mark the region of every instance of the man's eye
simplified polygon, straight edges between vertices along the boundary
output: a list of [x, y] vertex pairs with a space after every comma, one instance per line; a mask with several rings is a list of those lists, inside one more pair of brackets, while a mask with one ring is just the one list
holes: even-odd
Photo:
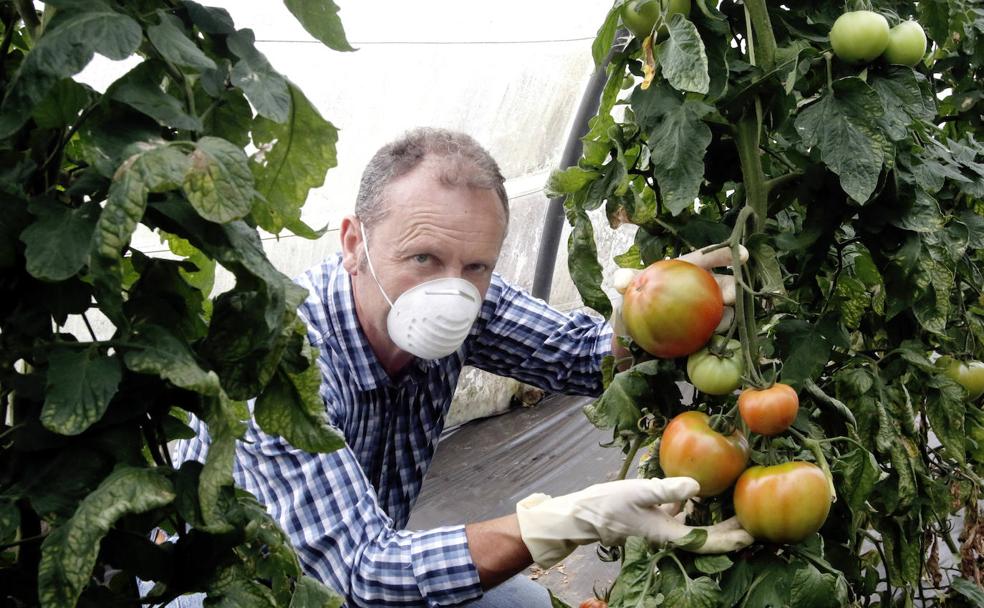
[[422, 264], [426, 263], [430, 260], [430, 256], [427, 254], [416, 254], [413, 259], [418, 263]]

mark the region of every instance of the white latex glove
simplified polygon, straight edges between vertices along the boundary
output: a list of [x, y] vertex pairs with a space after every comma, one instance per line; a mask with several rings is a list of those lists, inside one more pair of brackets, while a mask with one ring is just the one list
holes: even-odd
[[[536, 563], [544, 568], [549, 568], [571, 553], [577, 546], [597, 542], [610, 546], [621, 545], [631, 536], [645, 537], [651, 544], [658, 546], [685, 536], [695, 529], [673, 518], [672, 509], [662, 510], [659, 505], [684, 501], [697, 495], [699, 484], [689, 476], [662, 479], [633, 479], [597, 484], [575, 493], [554, 498], [544, 494], [534, 494], [517, 503], [517, 514], [522, 538]], [[749, 546], [754, 540], [737, 522], [735, 517], [714, 526], [699, 528], [709, 532], [705, 543], [692, 551], [699, 553], [721, 553]]]

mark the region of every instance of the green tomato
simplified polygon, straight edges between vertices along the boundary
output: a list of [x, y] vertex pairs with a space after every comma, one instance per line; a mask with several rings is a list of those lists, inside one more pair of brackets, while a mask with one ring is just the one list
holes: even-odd
[[661, 14], [665, 4], [667, 17], [674, 14], [690, 15], [691, 7], [691, 0], [630, 0], [623, 5], [622, 12], [622, 21], [630, 31], [640, 39], [650, 35], [655, 27], [657, 31], [657, 40], [665, 38], [668, 32], [666, 25], [661, 22]]
[[855, 11], [842, 14], [835, 22], [829, 34], [830, 40], [834, 53], [842, 60], [853, 63], [872, 61], [883, 53], [889, 44], [889, 26], [887, 20], [880, 14], [870, 11]]
[[984, 394], [984, 362], [975, 360], [962, 362], [945, 355], [937, 360], [936, 364], [943, 369], [946, 375], [961, 385], [967, 392], [970, 399], [975, 400]]
[[901, 23], [891, 28], [888, 45], [884, 52], [883, 56], [888, 63], [904, 65], [912, 67], [919, 63], [925, 54], [927, 45], [927, 40], [924, 30], [918, 22], [910, 20]]
[[736, 340], [728, 340], [726, 345], [722, 336], [714, 336], [708, 346], [690, 355], [687, 362], [687, 372], [691, 383], [702, 392], [713, 395], [727, 395], [741, 386], [741, 379], [744, 369], [740, 343]]

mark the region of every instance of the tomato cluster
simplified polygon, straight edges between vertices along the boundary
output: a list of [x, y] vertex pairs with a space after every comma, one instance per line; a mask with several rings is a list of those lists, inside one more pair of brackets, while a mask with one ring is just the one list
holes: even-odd
[[910, 66], [914, 66], [921, 61], [926, 52], [927, 42], [925, 32], [917, 21], [904, 21], [890, 28], [887, 19], [877, 12], [865, 10], [847, 12], [839, 16], [830, 31], [829, 37], [835, 55], [842, 60], [851, 63], [867, 63], [881, 56], [889, 63]]
[[654, 32], [657, 40], [665, 39], [668, 31], [664, 21], [674, 14], [690, 15], [691, 7], [691, 0], [630, 0], [623, 5], [621, 17], [624, 25], [635, 35], [641, 38], [648, 36]]

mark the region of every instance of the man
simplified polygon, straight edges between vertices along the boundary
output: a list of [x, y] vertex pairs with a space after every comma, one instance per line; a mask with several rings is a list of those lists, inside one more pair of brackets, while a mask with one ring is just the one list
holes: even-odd
[[[430, 464], [461, 369], [467, 364], [556, 392], [594, 396], [601, 392], [600, 362], [611, 350], [612, 332], [608, 325], [581, 313], [564, 315], [506, 283], [493, 272], [508, 226], [508, 202], [495, 160], [468, 136], [439, 130], [419, 129], [380, 149], [364, 171], [354, 214], [341, 221], [341, 254], [306, 273], [298, 282], [310, 292], [301, 309], [311, 343], [320, 349], [321, 390], [329, 420], [345, 434], [347, 447], [327, 455], [302, 452], [251, 424], [236, 453], [236, 483], [257, 496], [290, 536], [306, 571], [346, 596], [348, 606], [550, 606], [545, 590], [518, 574], [535, 560], [548, 567], [582, 544], [598, 541], [616, 545], [632, 534], [662, 543], [689, 531], [657, 506], [687, 499], [698, 491], [693, 479], [635, 480], [598, 485], [565, 497], [533, 496], [519, 504], [516, 514], [485, 522], [421, 531], [403, 530]], [[730, 550], [751, 542], [745, 531], [727, 526], [711, 531], [705, 551]], [[204, 458], [209, 440], [203, 429], [198, 439], [178, 446], [179, 460]]]

